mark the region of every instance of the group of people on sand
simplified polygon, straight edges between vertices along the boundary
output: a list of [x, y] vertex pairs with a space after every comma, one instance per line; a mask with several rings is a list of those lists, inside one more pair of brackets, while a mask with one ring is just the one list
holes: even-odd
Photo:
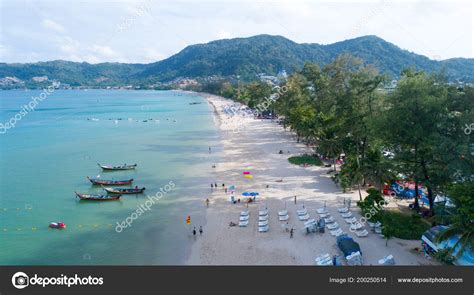
[[[203, 234], [203, 230], [202, 226], [199, 226], [199, 234], [201, 235]], [[193, 236], [196, 236], [197, 235], [197, 231], [195, 226], [193, 229]]]

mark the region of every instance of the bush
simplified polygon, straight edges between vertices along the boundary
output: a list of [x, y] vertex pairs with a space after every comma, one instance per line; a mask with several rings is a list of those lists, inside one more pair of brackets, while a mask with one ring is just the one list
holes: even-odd
[[288, 158], [288, 161], [293, 164], [298, 165], [302, 165], [307, 164], [309, 165], [320, 166], [322, 165], [322, 161], [316, 156], [308, 155], [303, 155], [299, 156], [295, 156]]
[[383, 213], [383, 209], [381, 205], [385, 203], [384, 199], [381, 193], [375, 189], [371, 188], [367, 190], [368, 194], [366, 198], [362, 201], [357, 202], [358, 207], [360, 207], [364, 216], [370, 221], [373, 222], [381, 221]]
[[383, 226], [387, 226], [391, 228], [391, 232], [394, 236], [402, 239], [411, 240], [416, 240], [420, 239], [423, 233], [431, 227], [428, 224], [424, 222], [420, 216], [416, 214], [411, 215], [407, 215], [402, 213], [386, 211], [381, 216], [381, 221]]

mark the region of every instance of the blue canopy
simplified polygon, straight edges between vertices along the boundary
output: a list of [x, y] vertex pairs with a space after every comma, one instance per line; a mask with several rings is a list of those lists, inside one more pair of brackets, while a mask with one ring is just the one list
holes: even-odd
[[245, 196], [257, 196], [260, 194], [257, 192], [243, 192], [242, 195]]

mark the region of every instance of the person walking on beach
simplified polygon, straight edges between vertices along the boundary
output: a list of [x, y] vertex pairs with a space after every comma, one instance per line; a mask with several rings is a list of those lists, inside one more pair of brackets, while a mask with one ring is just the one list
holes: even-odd
[[211, 182], [211, 189], [215, 188], [214, 187], [214, 186]]
[[226, 194], [227, 194], [227, 188], [224, 189]]
[[294, 199], [294, 203], [296, 206], [297, 201], [297, 197], [295, 194]]
[[290, 239], [292, 239], [293, 238], [294, 228], [292, 227], [290, 231]]
[[211, 152], [211, 147], [209, 145], [209, 155]]
[[202, 226], [200, 226], [199, 231], [200, 235], [202, 236], [203, 231]]
[[206, 202], [206, 206], [208, 209], [209, 205], [209, 200], [207, 197]]
[[193, 230], [193, 234], [195, 237], [197, 232], [196, 231], [196, 227], [194, 227]]

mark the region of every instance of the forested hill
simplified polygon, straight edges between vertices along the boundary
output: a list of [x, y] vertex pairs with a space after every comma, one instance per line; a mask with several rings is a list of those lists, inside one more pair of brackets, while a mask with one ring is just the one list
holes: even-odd
[[94, 64], [63, 61], [55, 61], [24, 64], [0, 64], [0, 78], [9, 77], [15, 77], [28, 84], [32, 83], [32, 77], [38, 77], [47, 76], [49, 80], [56, 79], [72, 85], [85, 85], [96, 86], [152, 83], [158, 81], [167, 81], [180, 77], [196, 78], [216, 75], [221, 76], [239, 76], [245, 80], [256, 79], [256, 74], [263, 73], [274, 76], [280, 69], [290, 73], [302, 67], [305, 62], [310, 61], [323, 65], [330, 62], [341, 53], [348, 53], [361, 58], [368, 64], [373, 64], [382, 72], [396, 78], [404, 68], [411, 67], [429, 72], [437, 72], [443, 69], [451, 81], [461, 80], [467, 82], [474, 82], [474, 59], [458, 58], [439, 61], [433, 60], [427, 57], [404, 50], [376, 36], [366, 36], [326, 45], [316, 44], [299, 44], [280, 36], [259, 35], [254, 37], [218, 40], [207, 43], [188, 46], [178, 53], [164, 60], [149, 64], [136, 64], [108, 63]]

